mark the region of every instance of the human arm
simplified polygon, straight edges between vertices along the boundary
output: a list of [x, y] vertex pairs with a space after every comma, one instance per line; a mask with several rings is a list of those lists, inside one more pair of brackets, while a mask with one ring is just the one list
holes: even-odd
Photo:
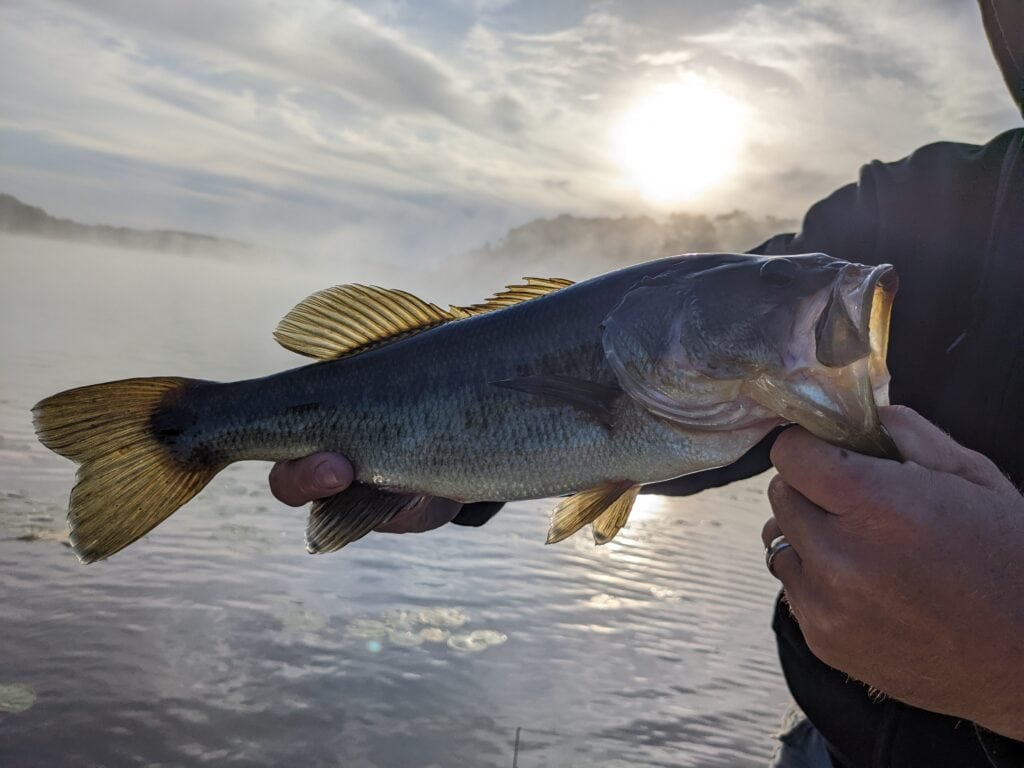
[[794, 545], [774, 558], [773, 571], [783, 583], [789, 604], [811, 651], [824, 662], [894, 698], [927, 710], [964, 718], [1005, 737], [1024, 741], [1024, 546], [1024, 497], [988, 459], [963, 447], [909, 408], [882, 408], [882, 419], [907, 461], [901, 464], [862, 456], [828, 445], [798, 427], [783, 433], [773, 448], [772, 459], [779, 473], [768, 491], [774, 515], [762, 533], [767, 543], [780, 532]]

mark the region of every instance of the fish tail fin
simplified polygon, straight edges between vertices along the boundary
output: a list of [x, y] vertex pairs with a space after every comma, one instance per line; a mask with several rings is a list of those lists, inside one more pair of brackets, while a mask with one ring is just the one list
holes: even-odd
[[50, 449], [78, 463], [77, 481], [70, 495], [68, 518], [71, 530], [70, 541], [83, 563], [106, 559], [147, 533], [200, 491], [223, 466], [204, 466], [180, 461], [171, 450], [178, 430], [155, 429], [152, 417], [167, 403], [180, 402], [195, 380], [165, 377], [129, 379], [72, 389], [44, 399], [33, 408], [35, 429], [39, 440]]

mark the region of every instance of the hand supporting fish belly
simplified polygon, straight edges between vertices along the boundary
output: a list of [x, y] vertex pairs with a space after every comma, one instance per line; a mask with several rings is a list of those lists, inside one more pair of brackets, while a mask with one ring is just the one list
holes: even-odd
[[596, 543], [610, 541], [625, 524], [640, 486], [734, 462], [776, 425], [794, 421], [824, 439], [862, 453], [898, 459], [897, 451], [879, 422], [876, 405], [887, 403], [886, 343], [897, 275], [889, 265], [870, 267], [815, 254], [774, 258], [725, 253], [683, 255], [633, 266], [576, 284], [560, 279], [529, 278], [477, 305], [442, 308], [405, 292], [360, 285], [337, 286], [309, 296], [281, 321], [274, 336], [284, 346], [318, 362], [258, 379], [226, 383], [169, 377], [131, 379], [72, 389], [47, 398], [33, 408], [39, 441], [80, 465], [70, 500], [71, 541], [83, 561], [103, 560], [138, 539], [198, 493], [222, 468], [238, 460], [285, 460], [324, 450], [344, 454], [355, 467], [355, 484], [345, 492], [313, 503], [306, 528], [310, 552], [336, 551], [431, 496], [467, 501], [528, 499], [570, 494], [553, 513], [548, 542], [559, 541], [591, 522]]

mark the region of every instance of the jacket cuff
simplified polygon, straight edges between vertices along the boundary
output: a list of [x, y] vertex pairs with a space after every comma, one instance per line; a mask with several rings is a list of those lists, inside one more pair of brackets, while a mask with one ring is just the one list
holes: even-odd
[[484, 525], [487, 522], [503, 507], [504, 502], [477, 502], [464, 505], [459, 513], [449, 522], [459, 525], [477, 527]]

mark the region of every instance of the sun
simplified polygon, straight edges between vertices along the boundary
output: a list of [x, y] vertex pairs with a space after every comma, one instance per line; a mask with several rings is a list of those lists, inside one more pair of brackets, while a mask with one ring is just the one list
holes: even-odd
[[632, 107], [615, 126], [612, 135], [613, 156], [628, 174], [631, 183], [647, 200], [660, 205], [669, 205], [688, 200], [728, 175], [735, 167], [743, 136], [744, 109], [737, 101], [699, 77], [691, 77], [658, 87]]

